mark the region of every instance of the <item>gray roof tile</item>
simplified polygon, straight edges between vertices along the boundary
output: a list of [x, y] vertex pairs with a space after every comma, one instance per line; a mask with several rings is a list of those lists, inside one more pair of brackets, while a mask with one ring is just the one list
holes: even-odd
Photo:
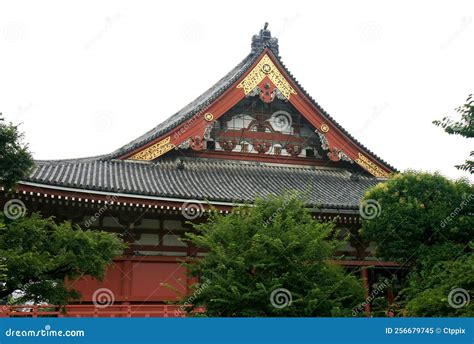
[[340, 169], [330, 169], [293, 166], [283, 167], [270, 164], [246, 163], [234, 161], [200, 159], [202, 160], [185, 160], [183, 169], [179, 169], [176, 161], [165, 160], [154, 163], [144, 163], [131, 161], [115, 160], [102, 161], [98, 160], [79, 161], [37, 161], [35, 170], [26, 181], [48, 185], [59, 186], [98, 191], [127, 193], [128, 194], [214, 201], [253, 202], [256, 197], [279, 194], [285, 191], [296, 190], [309, 193], [308, 204], [334, 208], [358, 208], [359, 201], [366, 189], [378, 183], [377, 179], [360, 175], [359, 181], [352, 180], [348, 171]]

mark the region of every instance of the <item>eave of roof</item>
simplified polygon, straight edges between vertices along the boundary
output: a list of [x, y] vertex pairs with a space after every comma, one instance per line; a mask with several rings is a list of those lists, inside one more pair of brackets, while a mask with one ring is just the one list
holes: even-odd
[[145, 163], [126, 160], [110, 160], [106, 161], [92, 160], [52, 162], [48, 161], [37, 162], [35, 170], [24, 182], [48, 186], [64, 187], [77, 190], [93, 190], [115, 194], [120, 193], [150, 197], [157, 197], [202, 200], [233, 203], [252, 202], [258, 197], [265, 197], [269, 195], [277, 195], [289, 190], [296, 190], [307, 194], [307, 204], [325, 208], [356, 209], [366, 189], [381, 181], [370, 177], [361, 176], [355, 181], [347, 170], [313, 167], [275, 166], [271, 164], [244, 163], [235, 161], [215, 160], [186, 160], [184, 169], [179, 166], [177, 161], [166, 161], [160, 160], [154, 163]]

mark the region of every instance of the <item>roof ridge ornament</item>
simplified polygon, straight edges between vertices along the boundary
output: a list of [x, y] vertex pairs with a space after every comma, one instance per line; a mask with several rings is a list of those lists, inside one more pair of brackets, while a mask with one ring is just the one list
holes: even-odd
[[264, 48], [268, 48], [278, 56], [279, 54], [279, 49], [278, 40], [276, 37], [272, 37], [270, 30], [267, 29], [269, 24], [266, 22], [263, 29], [260, 30], [259, 34], [252, 36], [252, 42], [251, 46], [252, 50], [252, 53], [257, 53], [264, 49]]

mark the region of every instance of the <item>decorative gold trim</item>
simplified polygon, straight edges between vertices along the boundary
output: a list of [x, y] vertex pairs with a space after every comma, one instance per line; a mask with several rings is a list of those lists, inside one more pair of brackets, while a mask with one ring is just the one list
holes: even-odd
[[207, 113], [204, 115], [204, 119], [209, 122], [211, 122], [214, 118], [213, 114], [211, 113]]
[[359, 152], [358, 157], [355, 161], [357, 163], [366, 170], [370, 173], [376, 177], [383, 178], [388, 178], [389, 174], [385, 171], [383, 170], [371, 161], [365, 156]]
[[323, 123], [324, 124], [321, 124], [320, 128], [323, 133], [327, 133], [329, 130], [329, 126], [327, 124]]
[[131, 160], [137, 160], [148, 161], [153, 160], [171, 150], [176, 146], [170, 142], [172, 136], [168, 136], [168, 137], [137, 153], [130, 157]]
[[289, 99], [291, 94], [297, 94], [296, 92], [276, 67], [266, 53], [259, 62], [241, 82], [237, 86], [237, 88], [243, 88], [245, 95], [249, 94], [267, 75], [269, 78], [286, 99]]

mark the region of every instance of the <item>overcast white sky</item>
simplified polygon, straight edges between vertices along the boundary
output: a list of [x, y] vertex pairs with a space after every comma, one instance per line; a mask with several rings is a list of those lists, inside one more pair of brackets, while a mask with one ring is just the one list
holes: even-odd
[[281, 56], [285, 64], [316, 101], [367, 147], [400, 170], [410, 168], [441, 172], [448, 177], [468, 176], [452, 167], [467, 158], [473, 141], [448, 135], [430, 123], [447, 115], [455, 115], [454, 111], [474, 90], [474, 1], [417, 2], [347, 1], [166, 1], [48, 1], [0, 1], [0, 110], [6, 119], [21, 125], [36, 159], [74, 158], [108, 153], [142, 134], [173, 114], [207, 89], [244, 58], [250, 51], [251, 36], [257, 33], [268, 20], [271, 33], [279, 38]]

